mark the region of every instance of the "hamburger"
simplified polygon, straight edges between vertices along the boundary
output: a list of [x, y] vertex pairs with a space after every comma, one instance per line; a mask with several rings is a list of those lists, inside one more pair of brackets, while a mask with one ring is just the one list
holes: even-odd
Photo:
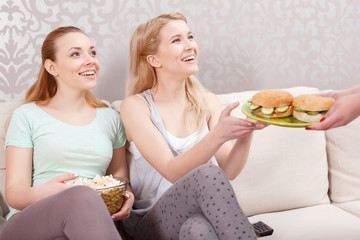
[[335, 99], [328, 97], [324, 97], [316, 95], [304, 94], [305, 95], [300, 95], [294, 98], [293, 103], [294, 109], [293, 113], [293, 117], [301, 121], [311, 123], [318, 123], [322, 119], [324, 114], [332, 107], [335, 102]]
[[288, 92], [283, 90], [271, 89], [263, 90], [258, 92], [252, 97], [250, 107], [253, 113], [259, 116], [267, 118], [279, 118], [291, 116], [293, 111], [292, 103], [293, 101], [293, 96]]

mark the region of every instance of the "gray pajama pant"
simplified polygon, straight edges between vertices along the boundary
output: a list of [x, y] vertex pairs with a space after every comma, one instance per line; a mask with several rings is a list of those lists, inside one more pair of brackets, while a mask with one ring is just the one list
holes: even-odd
[[30, 205], [10, 218], [3, 229], [0, 233], [0, 239], [13, 240], [34, 240], [47, 239], [64, 240], [68, 239], [75, 240], [95, 240], [104, 239], [108, 240], [117, 239], [121, 239], [103, 200], [96, 191], [88, 187], [82, 186], [75, 186], [59, 193], [36, 202]]
[[195, 169], [183, 177], [167, 190], [154, 206], [140, 221], [135, 227], [134, 236], [135, 240], [141, 240], [145, 239], [158, 240], [194, 239], [198, 240], [227, 239], [231, 240], [238, 239], [256, 239], [253, 229], [246, 216], [241, 209], [229, 181], [221, 169], [214, 165], [206, 164]]

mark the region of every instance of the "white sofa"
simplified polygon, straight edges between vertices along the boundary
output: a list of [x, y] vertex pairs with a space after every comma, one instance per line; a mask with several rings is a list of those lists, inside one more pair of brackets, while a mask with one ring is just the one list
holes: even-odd
[[[274, 228], [274, 235], [261, 238], [267, 240], [360, 240], [360, 118], [346, 126], [326, 131], [308, 131], [303, 128], [295, 128], [281, 127], [272, 125], [260, 131], [255, 132], [248, 162], [240, 175], [232, 183], [240, 204], [252, 223], [262, 221]], [[0, 177], [1, 189], [0, 202], [1, 206], [0, 213], [2, 217], [7, 213], [7, 207], [4, 201], [5, 163], [5, 157], [3, 149], [4, 123], [18, 103], [0, 103], [0, 148]], [[225, 105], [231, 102], [240, 101], [241, 105], [251, 98], [255, 91], [218, 94], [221, 103]], [[288, 89], [294, 96], [304, 93], [317, 93], [317, 88], [296, 87]], [[232, 112], [234, 116], [244, 117], [239, 107]], [[120, 101], [116, 101], [111, 105], [118, 110]]]

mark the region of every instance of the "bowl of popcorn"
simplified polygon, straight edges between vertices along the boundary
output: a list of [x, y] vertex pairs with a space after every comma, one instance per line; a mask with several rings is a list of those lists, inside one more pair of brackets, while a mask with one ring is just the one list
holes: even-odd
[[124, 196], [125, 191], [128, 184], [128, 179], [121, 177], [113, 177], [112, 175], [102, 176], [101, 177], [97, 175], [94, 179], [83, 178], [79, 177], [70, 184], [77, 185], [84, 185], [92, 188], [97, 191], [104, 201], [110, 213], [113, 214], [117, 212], [121, 207], [123, 202]]

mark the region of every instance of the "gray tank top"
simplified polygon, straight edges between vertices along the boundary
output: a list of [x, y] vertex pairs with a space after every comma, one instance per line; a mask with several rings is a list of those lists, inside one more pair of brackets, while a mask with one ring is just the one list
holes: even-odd
[[[145, 160], [138, 150], [134, 142], [130, 142], [127, 154], [130, 166], [130, 181], [135, 197], [134, 208], [134, 212], [140, 215], [144, 214], [153, 207], [153, 206], [162, 195], [162, 194], [173, 184], [166, 179], [154, 168]], [[192, 147], [204, 137], [209, 131], [207, 123], [202, 130], [196, 132], [185, 138], [178, 138], [167, 131], [162, 120], [158, 110], [153, 100], [149, 89], [143, 92], [145, 97], [144, 99], [141, 95], [137, 95], [145, 101], [150, 109], [152, 121], [164, 137], [175, 157], [176, 156], [190, 149]], [[208, 162], [218, 165], [214, 156]]]

